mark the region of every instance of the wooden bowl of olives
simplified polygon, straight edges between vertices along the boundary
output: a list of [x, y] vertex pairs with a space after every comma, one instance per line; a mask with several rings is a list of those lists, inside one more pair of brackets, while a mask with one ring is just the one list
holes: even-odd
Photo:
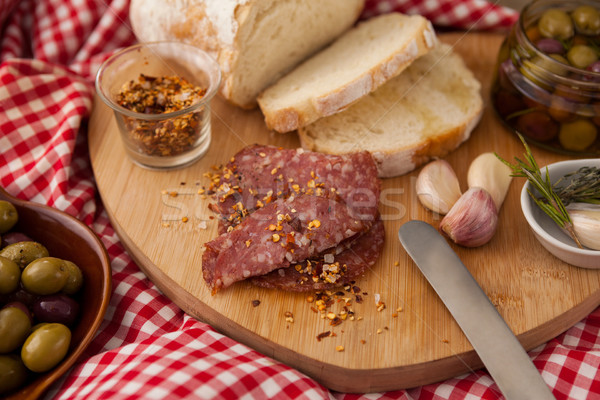
[[596, 0], [535, 0], [523, 8], [519, 19], [500, 48], [492, 88], [492, 103], [497, 114], [507, 127], [526, 137], [528, 141], [546, 149], [569, 155], [596, 157], [600, 155], [600, 3]]
[[63, 212], [47, 206], [20, 200], [9, 195], [0, 187], [0, 343], [0, 397], [11, 399], [37, 399], [75, 363], [89, 345], [103, 320], [110, 299], [112, 286], [110, 262], [106, 249], [96, 235], [82, 222]]

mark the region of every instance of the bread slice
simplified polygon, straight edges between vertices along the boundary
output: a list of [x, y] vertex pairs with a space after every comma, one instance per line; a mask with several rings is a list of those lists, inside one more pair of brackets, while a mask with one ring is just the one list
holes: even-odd
[[335, 154], [347, 153], [362, 150], [369, 150], [377, 161], [379, 177], [391, 177], [405, 174], [433, 158], [445, 156], [470, 137], [471, 132], [479, 122], [483, 109], [480, 83], [466, 66], [460, 56], [448, 45], [440, 43], [430, 52], [417, 60], [401, 74], [344, 111], [329, 117], [324, 118], [298, 130], [302, 147], [309, 150]]
[[259, 95], [258, 102], [264, 116], [267, 127], [279, 132], [288, 132], [309, 124], [324, 116], [335, 114], [397, 75], [416, 59], [426, 53], [434, 46], [436, 39], [434, 31], [429, 21], [421, 16], [410, 16], [398, 13], [391, 13], [372, 18], [359, 24], [341, 36], [332, 44], [297, 67]]
[[366, 0], [131, 0], [129, 17], [136, 37], [141, 42], [165, 40], [183, 41], [197, 46], [207, 51], [219, 62], [223, 76], [221, 94], [233, 104], [245, 108], [255, 107], [257, 94], [299, 63], [322, 48], [357, 22]]

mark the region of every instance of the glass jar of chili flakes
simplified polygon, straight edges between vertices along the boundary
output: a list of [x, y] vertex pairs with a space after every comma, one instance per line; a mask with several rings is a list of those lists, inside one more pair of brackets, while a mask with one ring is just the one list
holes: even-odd
[[99, 69], [96, 80], [97, 93], [102, 100], [113, 109], [126, 152], [134, 162], [143, 167], [163, 169], [183, 167], [200, 159], [208, 150], [211, 140], [211, 120], [210, 103], [219, 88], [221, 74], [217, 62], [202, 50], [194, 46], [177, 42], [154, 42], [132, 46], [114, 54]]
[[600, 156], [600, 3], [596, 0], [565, 1], [561, 0], [536, 0], [526, 6], [522, 11], [519, 19], [503, 43], [499, 52], [492, 90], [492, 103], [498, 115], [507, 127], [521, 134], [539, 146], [559, 153], [581, 156]]

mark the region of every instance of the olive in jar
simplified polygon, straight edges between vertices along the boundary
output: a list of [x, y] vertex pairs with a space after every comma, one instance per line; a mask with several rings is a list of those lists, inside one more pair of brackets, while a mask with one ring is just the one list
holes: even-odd
[[571, 122], [565, 122], [560, 125], [559, 138], [561, 144], [565, 149], [572, 150], [583, 150], [592, 144], [596, 140], [597, 134], [597, 128], [592, 122], [587, 119], [578, 119]]
[[594, 49], [587, 45], [580, 44], [572, 47], [567, 53], [567, 59], [569, 63], [573, 66], [578, 68], [583, 69], [591, 65], [598, 60], [598, 55]]
[[524, 7], [519, 18], [499, 50], [492, 90], [492, 101], [498, 115], [508, 128], [522, 134], [536, 144], [544, 148], [568, 154], [587, 154], [597, 156], [600, 152], [600, 119], [596, 106], [600, 99], [600, 32], [594, 32], [597, 17], [600, 25], [600, 3], [595, 0], [558, 1], [552, 0], [536, 0]]
[[516, 126], [517, 130], [527, 136], [543, 142], [550, 140], [557, 136], [559, 132], [559, 126], [549, 115], [542, 111], [532, 111], [519, 116], [516, 122]]
[[563, 39], [570, 39], [574, 34], [574, 28], [573, 23], [569, 15], [564, 11], [552, 8], [545, 11], [540, 18], [538, 22], [538, 27], [542, 36], [550, 38]]
[[600, 34], [600, 11], [591, 6], [584, 5], [578, 7], [573, 11], [572, 16], [573, 21], [578, 32], [588, 35], [596, 35]]

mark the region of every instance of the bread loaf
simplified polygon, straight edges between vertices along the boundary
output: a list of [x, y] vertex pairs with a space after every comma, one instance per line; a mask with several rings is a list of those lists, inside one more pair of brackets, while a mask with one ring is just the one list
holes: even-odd
[[459, 55], [453, 52], [450, 46], [440, 43], [430, 52], [414, 62], [398, 76], [342, 112], [321, 119], [298, 130], [302, 147], [309, 150], [335, 154], [348, 153], [359, 150], [369, 150], [377, 161], [379, 177], [390, 177], [405, 174], [435, 157], [443, 157], [469, 138], [471, 132], [480, 120], [483, 108], [483, 102], [480, 92], [481, 86]]
[[427, 53], [434, 45], [436, 41], [434, 30], [428, 20], [418, 15], [410, 16], [398, 13], [389, 13], [360, 23], [355, 27], [345, 33], [329, 46], [305, 61], [258, 96], [258, 103], [264, 115], [267, 127], [280, 132], [288, 132], [309, 124], [324, 116], [331, 115], [338, 112], [400, 73], [416, 59]]
[[222, 95], [232, 103], [245, 108], [255, 107], [258, 93], [300, 62], [333, 40], [355, 23], [364, 7], [364, 0], [131, 0], [130, 19], [134, 33], [140, 42], [164, 40], [177, 40], [193, 44], [209, 52], [219, 63], [223, 72]]

